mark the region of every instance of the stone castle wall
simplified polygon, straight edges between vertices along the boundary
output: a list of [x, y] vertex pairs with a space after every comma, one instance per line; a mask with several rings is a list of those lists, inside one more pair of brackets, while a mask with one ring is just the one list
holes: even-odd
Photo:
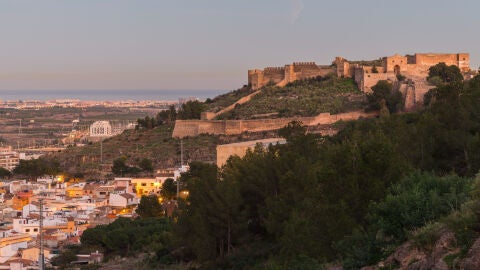
[[290, 82], [303, 79], [312, 78], [319, 76], [324, 76], [331, 73], [335, 72], [334, 68], [328, 67], [319, 66], [312, 62], [295, 62], [292, 64], [286, 65], [283, 67], [267, 67], [262, 70], [258, 69], [248, 70], [248, 82], [251, 86], [254, 91], [270, 83], [273, 83], [278, 86], [284, 86]]
[[285, 76], [285, 68], [283, 67], [266, 67], [263, 72], [263, 76], [265, 83], [266, 84], [270, 82], [272, 82], [276, 84], [279, 83], [284, 80]]
[[[359, 88], [363, 91], [370, 91], [372, 86], [376, 84], [375, 77], [377, 80], [391, 79], [395, 80], [395, 75], [400, 74], [412, 77], [421, 77], [425, 78], [428, 74], [428, 69], [432, 66], [442, 62], [448, 65], [457, 65], [463, 73], [470, 71], [469, 62], [470, 58], [468, 53], [447, 54], [429, 53], [416, 53], [418, 54], [402, 56], [398, 54], [383, 58], [383, 66], [377, 67], [378, 73], [371, 73], [372, 67], [366, 66], [360, 66], [351, 64], [345, 59], [341, 57], [336, 57], [334, 61], [334, 67], [324, 66], [319, 66], [312, 62], [298, 62], [280, 67], [268, 67], [264, 69], [254, 69], [248, 71], [248, 82], [254, 90], [258, 89], [266, 85], [271, 82], [279, 86], [284, 86], [288, 83], [297, 80], [305, 79], [320, 76], [324, 76], [330, 73], [334, 73], [339, 77], [354, 77]], [[375, 74], [384, 74], [386, 73], [390, 75], [372, 75]]]
[[333, 72], [333, 68], [325, 68], [317, 66], [314, 62], [307, 62], [305, 63], [293, 63], [293, 69], [295, 73], [295, 78], [294, 78], [288, 81], [291, 82], [295, 80], [299, 80], [317, 77], [318, 76], [324, 76], [328, 74]]
[[458, 54], [415, 54], [415, 63], [418, 65], [431, 66], [443, 62], [448, 65], [455, 65], [460, 68], [462, 72], [468, 72], [470, 68], [469, 67], [469, 54], [465, 53], [460, 53]]
[[240, 134], [244, 132], [257, 132], [277, 130], [285, 126], [292, 121], [300, 121], [307, 126], [333, 124], [334, 123], [341, 120], [347, 121], [376, 116], [376, 113], [366, 113], [362, 111], [332, 115], [328, 113], [323, 113], [314, 117], [302, 117], [270, 119], [250, 120], [177, 120], [175, 126], [172, 137], [177, 138], [181, 138], [191, 136], [196, 136], [201, 134], [224, 135], [231, 135]]

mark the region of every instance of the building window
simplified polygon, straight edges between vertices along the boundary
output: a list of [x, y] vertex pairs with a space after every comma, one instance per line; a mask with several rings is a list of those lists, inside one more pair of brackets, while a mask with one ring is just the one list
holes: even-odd
[[34, 228], [33, 230], [34, 232], [38, 232], [38, 228]]
[[152, 188], [154, 185], [154, 183], [151, 183]]
[[30, 229], [25, 229], [25, 232], [30, 232]]
[[146, 183], [141, 183], [141, 186], [146, 186]]

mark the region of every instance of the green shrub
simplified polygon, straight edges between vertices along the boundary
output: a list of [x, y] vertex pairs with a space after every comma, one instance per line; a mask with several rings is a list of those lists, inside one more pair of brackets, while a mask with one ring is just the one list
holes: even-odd
[[459, 253], [453, 253], [448, 255], [443, 258], [444, 262], [448, 265], [449, 269], [457, 269], [456, 263], [457, 257], [458, 259], [461, 254]]
[[456, 211], [441, 221], [446, 224], [446, 226], [454, 232], [457, 241], [457, 245], [461, 248], [462, 255], [466, 254], [468, 250], [474, 242], [476, 238], [480, 236], [480, 201], [476, 200], [464, 204], [459, 211]]
[[437, 222], [433, 222], [415, 230], [412, 234], [412, 239], [415, 246], [422, 250], [430, 251], [434, 249], [435, 244], [442, 234], [447, 231], [443, 224]]

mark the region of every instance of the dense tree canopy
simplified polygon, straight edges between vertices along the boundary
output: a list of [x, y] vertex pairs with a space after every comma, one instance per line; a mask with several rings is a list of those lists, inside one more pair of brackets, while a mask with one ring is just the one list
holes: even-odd
[[165, 125], [170, 125], [174, 123], [177, 117], [177, 113], [176, 109], [174, 105], [172, 105], [166, 110], [164, 110], [160, 112], [154, 117], [146, 116], [142, 118], [137, 119], [138, 128], [139, 127], [147, 129], [152, 129], [160, 125], [167, 124]]
[[446, 64], [442, 62], [429, 68], [429, 74], [427, 78], [428, 81], [436, 85], [443, 83], [458, 82], [463, 80], [463, 76], [458, 66], [454, 65], [447, 66]]
[[133, 175], [137, 175], [142, 171], [149, 173], [153, 172], [154, 168], [153, 169], [153, 164], [151, 160], [147, 158], [144, 158], [139, 161], [138, 164], [139, 167], [135, 166], [129, 166], [127, 163], [127, 158], [126, 156], [122, 156], [113, 160], [112, 171], [113, 174], [118, 176]]
[[151, 172], [154, 170], [152, 160], [151, 160], [147, 158], [143, 158], [138, 164], [140, 168], [144, 171]]
[[56, 161], [49, 161], [39, 158], [41, 159], [24, 160], [20, 160], [19, 165], [12, 171], [16, 174], [27, 175], [31, 179], [29, 180], [34, 180], [38, 177], [44, 175], [54, 175], [58, 174], [60, 170], [59, 167], [59, 163]]
[[[345, 269], [356, 269], [366, 265], [372, 265], [391, 253], [395, 247], [408, 238], [417, 237], [419, 243], [435, 240], [421, 239], [422, 228], [437, 228], [440, 221], [453, 231], [464, 253], [480, 233], [479, 180], [473, 180], [480, 167], [480, 76], [466, 82], [453, 82], [440, 85], [430, 92], [428, 105], [424, 110], [414, 113], [392, 115], [375, 119], [364, 119], [346, 123], [338, 134], [330, 137], [310, 133], [300, 122], [292, 122], [278, 133], [288, 140], [286, 144], [265, 147], [258, 145], [242, 158], [233, 155], [221, 169], [212, 164], [191, 162], [189, 172], [181, 174], [180, 187], [189, 191], [189, 196], [180, 202], [173, 229], [173, 245], [166, 248], [163, 227], [151, 233], [159, 237], [161, 254], [168, 253], [177, 260], [195, 261], [200, 269], [320, 269], [323, 262], [341, 261]], [[142, 197], [138, 212], [143, 217], [131, 223], [120, 221], [112, 227], [99, 227], [86, 231], [82, 237], [82, 244], [101, 247], [110, 253], [126, 254], [131, 250], [141, 250], [132, 230], [139, 230], [137, 223], [158, 213], [158, 199], [154, 197]], [[386, 105], [392, 90], [388, 84], [382, 82], [376, 89], [376, 98], [384, 100]], [[168, 180], [161, 194], [173, 192], [173, 180]], [[143, 245], [147, 246], [155, 244], [140, 233]]]
[[119, 218], [112, 223], [107, 225], [99, 225], [92, 229], [88, 229], [82, 234], [81, 239], [82, 246], [86, 248], [90, 247], [99, 249], [106, 252], [109, 255], [124, 255], [134, 254], [134, 252], [158, 252], [167, 249], [171, 239], [169, 231], [170, 223], [167, 219], [159, 218], [149, 218], [132, 220], [125, 218]]
[[178, 112], [177, 117], [179, 119], [200, 119], [201, 115], [202, 112], [206, 109], [206, 105], [202, 102], [196, 100], [194, 101], [189, 101], [183, 104]]
[[7, 178], [11, 176], [11, 172], [5, 168], [1, 167], [0, 168], [0, 178]]
[[165, 110], [158, 113], [156, 117], [157, 121], [157, 123], [162, 124], [173, 124], [175, 121], [177, 117], [177, 112], [174, 105], [170, 105], [168, 110]]
[[[395, 245], [404, 240], [408, 232], [446, 215], [471, 198], [472, 181], [467, 178], [476, 174], [480, 168], [480, 76], [468, 82], [442, 85], [431, 93], [434, 99], [429, 108], [421, 112], [352, 122], [334, 137], [325, 137], [307, 133], [300, 123], [293, 122], [279, 133], [288, 140], [287, 144], [263, 148], [259, 145], [252, 151], [248, 151], [244, 158], [233, 157], [218, 172], [214, 165], [192, 163], [192, 170], [182, 177], [182, 182], [191, 193], [186, 202], [182, 204], [176, 230], [182, 246], [193, 252], [198, 260], [206, 265], [213, 263], [228, 268], [250, 268], [260, 261], [273, 260], [284, 266], [307, 262], [311, 264], [343, 258], [347, 265], [356, 266], [366, 263], [374, 263], [384, 255], [385, 245]], [[380, 83], [376, 89], [376, 97], [388, 100], [392, 88], [386, 83]], [[452, 173], [460, 176], [440, 177]], [[422, 174], [417, 171], [426, 171], [434, 174]]]
[[167, 200], [171, 200], [175, 198], [177, 194], [177, 186], [173, 178], [167, 178], [162, 185], [160, 192], [161, 197]]
[[159, 202], [159, 198], [155, 195], [151, 195], [147, 196], [143, 195], [140, 200], [140, 202], [136, 211], [137, 214], [142, 218], [158, 217], [162, 215], [162, 207]]
[[388, 113], [395, 113], [403, 109], [403, 98], [401, 93], [393, 88], [393, 85], [388, 81], [384, 80], [380, 80], [376, 85], [372, 87], [372, 93], [367, 96], [370, 105], [372, 109], [377, 110], [388, 109]]

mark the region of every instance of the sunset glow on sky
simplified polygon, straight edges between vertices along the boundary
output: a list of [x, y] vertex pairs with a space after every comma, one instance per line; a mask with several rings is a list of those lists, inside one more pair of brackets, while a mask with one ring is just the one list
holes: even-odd
[[420, 52], [471, 53], [471, 68], [477, 69], [480, 63], [480, 39], [478, 33], [480, 2], [476, 1], [414, 0], [398, 1], [370, 0], [360, 1], [276, 0], [204, 0], [200, 1], [126, 0], [2, 0], [0, 4], [0, 90], [33, 89], [235, 89], [246, 83], [248, 69], [282, 65], [296, 61], [314, 61], [318, 64], [330, 64], [335, 56], [342, 56], [351, 60], [372, 59], [388, 55]]

